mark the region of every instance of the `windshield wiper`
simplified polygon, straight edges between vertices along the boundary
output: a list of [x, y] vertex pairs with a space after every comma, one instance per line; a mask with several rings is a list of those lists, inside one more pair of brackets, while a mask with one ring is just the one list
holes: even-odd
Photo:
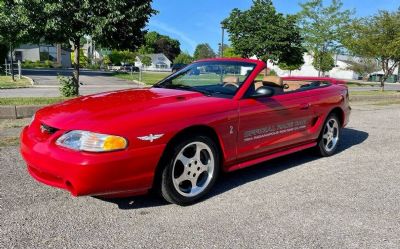
[[172, 89], [180, 89], [192, 91], [199, 92], [207, 96], [211, 96], [213, 92], [205, 90], [201, 89], [198, 89], [190, 86], [184, 85], [178, 84], [180, 85], [175, 85], [169, 84], [171, 85], [156, 86], [159, 87], [160, 87]]

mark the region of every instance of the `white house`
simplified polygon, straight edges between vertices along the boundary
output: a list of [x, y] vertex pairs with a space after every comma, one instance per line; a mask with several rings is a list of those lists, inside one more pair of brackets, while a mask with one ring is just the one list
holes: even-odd
[[14, 50], [14, 60], [16, 61], [20, 60], [21, 61], [27, 61], [27, 60], [35, 62], [40, 61], [42, 62], [48, 60], [60, 64], [64, 67], [71, 67], [71, 52], [63, 49], [62, 50], [61, 45], [39, 44], [41, 45], [29, 44], [23, 44]]
[[146, 71], [171, 71], [171, 66], [172, 62], [162, 53], [157, 53], [159, 54], [150, 54], [144, 55], [151, 59], [151, 66], [144, 66], [141, 60], [142, 56], [137, 56], [136, 59], [135, 66], [141, 68]]
[[[325, 72], [325, 76], [342, 79], [346, 79], [350, 80], [354, 79], [358, 79], [359, 75], [353, 71], [348, 69], [352, 60], [357, 60], [357, 58], [343, 55], [335, 55], [334, 58], [336, 66], [329, 72]], [[282, 70], [276, 65], [268, 61], [268, 68], [272, 69], [280, 76], [290, 76], [288, 75], [297, 76], [313, 76], [318, 77], [318, 70], [315, 69], [312, 64], [313, 60], [313, 56], [307, 53], [303, 55], [305, 63], [300, 70], [295, 70], [290, 72], [289, 70]]]

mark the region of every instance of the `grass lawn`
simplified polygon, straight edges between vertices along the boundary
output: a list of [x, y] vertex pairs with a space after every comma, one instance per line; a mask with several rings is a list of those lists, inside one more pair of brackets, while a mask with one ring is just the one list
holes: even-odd
[[361, 95], [366, 96], [364, 95], [372, 96], [370, 95], [376, 96], [389, 95], [393, 95], [400, 94], [400, 91], [383, 91], [383, 92], [379, 90], [374, 90], [372, 91], [352, 91], [350, 92], [350, 96]]
[[18, 88], [25, 87], [30, 87], [31, 85], [30, 81], [27, 79], [25, 78], [21, 78], [19, 81], [15, 76], [16, 81], [12, 81], [12, 80], [11, 76], [0, 76], [0, 89]]
[[47, 105], [57, 103], [68, 99], [70, 98], [60, 97], [15, 97], [11, 98], [0, 98], [0, 105]]
[[[143, 72], [142, 74], [142, 78], [141, 82], [142, 82], [148, 85], [153, 85], [171, 74], [172, 73], [164, 72]], [[112, 76], [119, 78], [129, 80], [134, 80], [139, 81], [139, 73], [133, 73], [132, 75], [129, 73], [116, 73]]]
[[346, 85], [349, 87], [359, 87], [368, 86], [372, 87], [376, 86], [380, 86], [380, 83], [373, 82], [369, 83], [365, 83], [353, 82], [346, 82]]

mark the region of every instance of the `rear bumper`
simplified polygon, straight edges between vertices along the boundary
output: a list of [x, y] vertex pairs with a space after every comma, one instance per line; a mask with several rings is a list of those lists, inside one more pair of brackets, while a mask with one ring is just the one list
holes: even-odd
[[44, 141], [37, 140], [29, 131], [29, 127], [25, 127], [22, 132], [21, 137], [21, 153], [27, 164], [28, 171], [34, 179], [45, 184], [55, 187], [68, 190], [73, 196], [92, 195], [117, 195], [121, 194], [134, 195], [146, 193], [152, 186], [154, 174], [159, 160], [164, 149], [165, 145], [150, 146], [142, 149], [130, 149], [122, 151], [107, 153], [85, 153], [69, 150], [55, 145], [54, 141], [60, 134], [54, 134], [48, 139]]

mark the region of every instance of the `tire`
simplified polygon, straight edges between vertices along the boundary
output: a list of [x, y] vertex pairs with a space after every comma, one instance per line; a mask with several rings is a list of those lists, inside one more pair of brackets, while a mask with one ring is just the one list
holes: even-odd
[[197, 135], [191, 138], [178, 141], [172, 150], [169, 157], [165, 160], [166, 164], [162, 170], [160, 188], [161, 195], [166, 201], [183, 206], [193, 204], [209, 192], [216, 180], [219, 172], [220, 159], [217, 147], [213, 140], [206, 136], [201, 135]]
[[336, 114], [331, 113], [328, 117], [325, 122], [318, 140], [317, 151], [318, 152], [320, 156], [327, 157], [332, 156], [337, 150], [340, 141], [341, 129], [341, 125], [339, 119]]

